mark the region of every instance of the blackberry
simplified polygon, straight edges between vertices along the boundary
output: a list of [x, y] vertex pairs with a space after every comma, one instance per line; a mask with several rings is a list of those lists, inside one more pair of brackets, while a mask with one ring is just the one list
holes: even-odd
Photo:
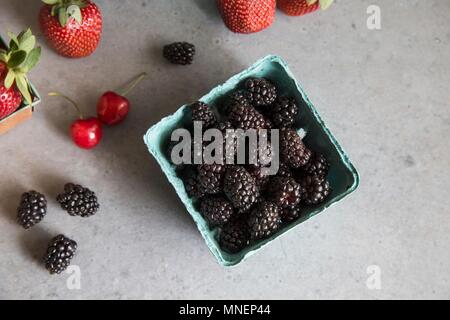
[[270, 108], [270, 117], [272, 121], [274, 126], [278, 128], [288, 128], [293, 126], [299, 111], [299, 109], [294, 98], [281, 97], [276, 100], [274, 104]]
[[[235, 162], [234, 161], [237, 149], [237, 141], [235, 138], [234, 131], [234, 126], [228, 121], [224, 121], [226, 122], [222, 122], [217, 125], [217, 129], [221, 131], [223, 136], [224, 141], [223, 142], [223, 151], [222, 149], [223, 154], [224, 164], [234, 164]], [[231, 131], [227, 132], [227, 130], [233, 130], [231, 133]]]
[[255, 240], [266, 238], [270, 236], [277, 231], [279, 227], [281, 222], [280, 215], [280, 210], [278, 206], [273, 203], [265, 201], [262, 201], [253, 208], [248, 217], [247, 222], [248, 226], [250, 230], [250, 239]]
[[281, 162], [279, 166], [278, 173], [277, 171], [277, 176], [284, 177], [293, 177], [293, 174], [291, 170], [288, 165], [282, 162]]
[[208, 221], [211, 228], [217, 227], [223, 225], [229, 221], [233, 214], [233, 208], [230, 202], [222, 196], [208, 196], [203, 198], [200, 205], [200, 211], [202, 214]]
[[29, 191], [22, 195], [20, 204], [17, 210], [18, 216], [17, 214], [18, 223], [26, 229], [28, 229], [40, 222], [46, 214], [47, 210], [47, 201], [45, 196], [35, 191]]
[[195, 53], [195, 45], [185, 42], [176, 42], [171, 44], [164, 46], [163, 51], [163, 56], [167, 59], [174, 64], [185, 65], [192, 64]]
[[302, 202], [308, 205], [316, 205], [321, 203], [325, 201], [325, 200], [330, 194], [332, 190], [328, 181], [323, 177], [315, 176], [311, 175], [303, 177], [300, 181], [300, 183], [302, 190]]
[[329, 163], [323, 154], [317, 153], [313, 153], [313, 154], [307, 164], [303, 167], [302, 166], [302, 171], [301, 173], [305, 175], [313, 175], [321, 177], [325, 177], [328, 173], [329, 167]]
[[262, 167], [257, 166], [253, 165], [250, 165], [246, 167], [247, 171], [255, 178], [256, 184], [259, 190], [261, 191], [265, 190], [270, 179], [270, 175], [264, 175], [262, 172]]
[[240, 106], [250, 107], [251, 105], [248, 99], [247, 98], [247, 94], [246, 92], [242, 90], [237, 90], [239, 91], [234, 91], [228, 98], [223, 108], [222, 113], [226, 116], [228, 116], [236, 105], [242, 105]]
[[206, 188], [203, 187], [199, 182], [197, 177], [198, 177], [196, 170], [189, 168], [183, 174], [183, 175], [182, 179], [184, 183], [185, 189], [189, 197], [200, 198], [201, 198], [206, 195]]
[[192, 121], [198, 121], [202, 123], [203, 129], [207, 129], [212, 127], [217, 123], [216, 118], [214, 113], [212, 109], [206, 104], [200, 101], [198, 101], [189, 106], [191, 107], [192, 115]]
[[267, 196], [268, 200], [272, 201], [281, 208], [293, 208], [299, 204], [301, 199], [302, 191], [300, 184], [296, 182], [293, 178], [283, 177], [275, 176], [277, 177], [272, 178], [269, 184], [267, 191]]
[[70, 216], [75, 216], [88, 217], [94, 215], [98, 210], [100, 206], [99, 205], [97, 197], [94, 192], [77, 184], [69, 183], [64, 186], [64, 193], [58, 195], [57, 200], [60, 204], [62, 208], [68, 212]]
[[226, 224], [222, 229], [219, 236], [219, 243], [222, 249], [231, 253], [237, 253], [249, 245], [250, 241], [250, 238], [247, 225], [242, 219], [236, 219]]
[[309, 160], [311, 156], [311, 151], [305, 147], [300, 136], [298, 134], [295, 129], [282, 129], [280, 132], [280, 159], [293, 168], [298, 168], [305, 165]]
[[58, 274], [65, 270], [69, 266], [72, 259], [77, 249], [77, 244], [75, 241], [68, 238], [63, 235], [58, 235], [50, 241], [44, 260], [46, 268], [51, 274]]
[[299, 206], [292, 208], [288, 208], [282, 209], [280, 213], [281, 219], [283, 222], [288, 223], [292, 222], [300, 218], [302, 214], [302, 211], [300, 207]]
[[221, 164], [203, 164], [198, 166], [198, 180], [203, 188], [205, 188], [207, 194], [216, 194], [221, 192], [222, 190], [224, 177], [226, 169], [226, 166]]
[[264, 116], [253, 107], [250, 107], [242, 105], [235, 105], [231, 111], [229, 115], [229, 121], [237, 128], [245, 130], [252, 129], [270, 129], [270, 124], [264, 117]]
[[230, 167], [226, 172], [224, 183], [224, 191], [227, 196], [230, 200], [235, 208], [240, 212], [247, 212], [257, 201], [259, 197], [259, 193], [255, 178], [243, 167], [239, 166]]
[[277, 96], [276, 88], [268, 79], [262, 78], [250, 78], [245, 81], [244, 87], [247, 91], [247, 99], [256, 107], [263, 106], [267, 106], [273, 103]]

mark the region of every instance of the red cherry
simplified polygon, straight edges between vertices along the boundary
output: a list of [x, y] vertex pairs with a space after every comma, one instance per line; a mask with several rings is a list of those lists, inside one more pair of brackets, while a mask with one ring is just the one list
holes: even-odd
[[98, 118], [94, 117], [84, 119], [80, 109], [77, 104], [73, 100], [62, 94], [57, 92], [51, 92], [48, 96], [58, 96], [63, 98], [70, 102], [77, 111], [79, 115], [79, 119], [73, 122], [70, 128], [70, 133], [75, 144], [81, 148], [86, 149], [91, 149], [95, 147], [99, 144], [101, 140], [103, 135], [102, 122]]
[[94, 117], [87, 119], [80, 119], [73, 122], [70, 128], [70, 132], [73, 140], [78, 147], [85, 149], [91, 149], [97, 146], [100, 142], [102, 138], [103, 134], [102, 124], [100, 120]]
[[130, 104], [129, 100], [125, 97], [146, 75], [146, 73], [140, 73], [134, 80], [123, 93], [119, 94], [112, 91], [105, 92], [100, 98], [97, 104], [97, 114], [99, 119], [104, 123], [108, 125], [115, 125], [121, 122], [125, 119], [129, 112], [130, 108]]
[[127, 98], [116, 93], [111, 91], [108, 91], [101, 96], [98, 102], [97, 106], [97, 110], [98, 118], [104, 123], [108, 125], [113, 125], [117, 124], [121, 122], [125, 119], [128, 114], [130, 108], [130, 104]]

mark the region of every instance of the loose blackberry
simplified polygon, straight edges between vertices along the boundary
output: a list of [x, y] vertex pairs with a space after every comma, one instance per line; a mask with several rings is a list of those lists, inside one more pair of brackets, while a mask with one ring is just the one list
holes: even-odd
[[46, 214], [47, 210], [47, 201], [45, 196], [35, 191], [29, 191], [22, 195], [20, 204], [17, 210], [18, 216], [17, 214], [18, 223], [26, 229], [28, 229], [40, 222]]
[[198, 166], [198, 180], [202, 186], [206, 191], [206, 193], [211, 194], [216, 194], [221, 192], [223, 187], [223, 182], [226, 169], [226, 166], [221, 164], [204, 164]]
[[301, 199], [301, 188], [300, 184], [296, 182], [293, 178], [291, 178], [276, 176], [271, 179], [267, 191], [267, 198], [281, 208], [293, 208], [299, 204]]
[[231, 111], [229, 115], [229, 121], [237, 128], [245, 130], [252, 129], [270, 129], [270, 123], [266, 120], [262, 114], [257, 111], [254, 107], [250, 107], [242, 105], [235, 105]]
[[248, 92], [247, 97], [250, 102], [256, 107], [263, 106], [267, 106], [273, 103], [277, 96], [276, 87], [268, 80], [264, 78], [250, 78], [245, 81], [245, 88]]
[[302, 210], [301, 207], [298, 206], [293, 208], [288, 208], [282, 209], [280, 213], [281, 219], [283, 222], [288, 223], [292, 222], [300, 218], [302, 214]]
[[198, 180], [198, 175], [197, 171], [191, 168], [188, 168], [183, 174], [182, 179], [184, 183], [185, 189], [189, 197], [200, 198], [201, 198], [206, 195], [206, 188], [203, 187]]
[[231, 253], [237, 253], [249, 245], [250, 241], [250, 238], [247, 225], [242, 219], [238, 219], [230, 222], [225, 225], [222, 229], [219, 236], [219, 243], [222, 249]]
[[256, 184], [260, 191], [264, 191], [265, 190], [270, 179], [270, 175], [264, 175], [262, 172], [262, 167], [251, 165], [250, 165], [246, 167], [247, 171], [255, 178]]
[[68, 212], [70, 216], [75, 216], [88, 217], [94, 215], [98, 210], [100, 206], [99, 205], [97, 197], [94, 192], [77, 184], [69, 183], [64, 186], [64, 193], [58, 195], [57, 200], [60, 204], [62, 208]]
[[330, 194], [332, 190], [328, 181], [324, 177], [314, 176], [305, 176], [300, 180], [300, 184], [302, 189], [302, 202], [308, 205], [316, 205], [321, 203], [325, 201], [325, 200]]
[[305, 147], [300, 136], [298, 134], [295, 129], [282, 129], [280, 132], [280, 159], [293, 168], [298, 168], [304, 166], [309, 160], [311, 156], [311, 151]]
[[259, 197], [259, 193], [255, 178], [243, 167], [239, 166], [230, 167], [226, 172], [224, 183], [224, 191], [227, 196], [230, 200], [235, 208], [240, 212], [247, 212], [257, 201]]
[[250, 231], [250, 239], [255, 240], [262, 239], [270, 236], [277, 231], [280, 225], [281, 221], [280, 215], [280, 211], [279, 207], [275, 204], [267, 201], [262, 201], [253, 208], [248, 217], [247, 223], [249, 227]]
[[164, 45], [163, 52], [164, 57], [174, 64], [184, 65], [191, 64], [193, 60], [195, 53], [195, 45], [185, 42], [176, 42], [165, 46]]
[[203, 198], [200, 205], [200, 211], [202, 214], [208, 221], [211, 228], [217, 227], [223, 225], [229, 221], [233, 214], [233, 208], [231, 203], [226, 199], [222, 196], [208, 196]]
[[77, 249], [77, 244], [75, 241], [68, 238], [63, 235], [58, 235], [50, 241], [47, 251], [44, 258], [45, 265], [47, 270], [52, 274], [58, 274], [65, 270], [69, 266], [72, 259]]
[[329, 167], [329, 163], [323, 154], [317, 153], [313, 153], [313, 154], [308, 162], [305, 166], [301, 168], [302, 174], [307, 175], [313, 175], [321, 177], [325, 177], [328, 173]]
[[212, 109], [206, 104], [200, 101], [198, 101], [189, 106], [191, 107], [192, 115], [192, 121], [198, 121], [202, 123], [203, 129], [207, 129], [213, 127], [216, 123], [217, 121], [214, 113]]
[[251, 105], [248, 99], [247, 98], [247, 92], [246, 92], [242, 90], [237, 90], [232, 93], [228, 98], [222, 110], [222, 113], [226, 116], [228, 116], [236, 105], [242, 105], [240, 106], [250, 107]]
[[272, 121], [274, 126], [278, 128], [288, 128], [293, 126], [299, 111], [299, 109], [294, 98], [281, 97], [276, 100], [274, 104], [270, 108], [270, 117]]

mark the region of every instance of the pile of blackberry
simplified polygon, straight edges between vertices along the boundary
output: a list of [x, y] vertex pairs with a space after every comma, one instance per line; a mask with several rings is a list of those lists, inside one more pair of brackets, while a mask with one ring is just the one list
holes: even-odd
[[[279, 96], [276, 85], [268, 78], [248, 78], [224, 99], [223, 103], [214, 106], [198, 101], [190, 106], [192, 121], [201, 122], [203, 130], [214, 128], [220, 130], [225, 137], [230, 137], [229, 129], [256, 129], [258, 133], [263, 129], [279, 129], [280, 163], [278, 173], [273, 176], [265, 175], [263, 169], [271, 160], [272, 150], [268, 149], [269, 161], [251, 161], [246, 154], [246, 162], [239, 165], [225, 157], [226, 150], [237, 147], [236, 141], [225, 141], [223, 153], [220, 163], [206, 164], [190, 164], [175, 167], [184, 184], [188, 196], [194, 199], [194, 203], [211, 228], [218, 230], [218, 241], [222, 249], [230, 253], [238, 253], [256, 241], [272, 236], [284, 226], [294, 222], [303, 216], [307, 206], [315, 206], [325, 201], [332, 191], [329, 183], [326, 178], [330, 166], [325, 156], [312, 150], [304, 142], [298, 131], [297, 121], [300, 113], [299, 105], [295, 98], [287, 96]], [[168, 155], [174, 143], [168, 142]], [[208, 150], [208, 141], [201, 150]], [[192, 126], [185, 127], [192, 132]], [[269, 140], [273, 138], [269, 131]], [[191, 148], [192, 157], [195, 148]]]

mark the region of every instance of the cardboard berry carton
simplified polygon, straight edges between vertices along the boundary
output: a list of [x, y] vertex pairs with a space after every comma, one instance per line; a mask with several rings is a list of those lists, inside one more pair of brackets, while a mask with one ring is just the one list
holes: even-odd
[[321, 118], [317, 110], [309, 99], [306, 94], [285, 63], [280, 57], [271, 55], [260, 60], [245, 70], [231, 78], [223, 84], [217, 86], [199, 100], [211, 106], [220, 106], [222, 101], [231, 91], [235, 90], [242, 81], [250, 77], [264, 77], [268, 78], [278, 85], [280, 94], [294, 97], [301, 108], [297, 119], [300, 126], [306, 133], [304, 140], [313, 150], [319, 151], [325, 155], [331, 165], [327, 178], [331, 186], [332, 192], [325, 201], [319, 205], [305, 208], [305, 212], [300, 219], [283, 227], [270, 237], [253, 243], [242, 251], [235, 254], [229, 253], [221, 248], [217, 240], [218, 230], [209, 228], [208, 223], [196, 208], [195, 201], [186, 194], [183, 182], [177, 174], [175, 166], [171, 162], [166, 151], [172, 131], [183, 126], [191, 121], [188, 105], [184, 105], [173, 114], [162, 119], [147, 131], [144, 140], [150, 152], [155, 158], [189, 213], [192, 217], [211, 251], [222, 266], [232, 266], [241, 262], [278, 237], [293, 229], [305, 221], [322, 212], [357, 189], [359, 182], [359, 176], [355, 168], [338, 142]]
[[[13, 113], [1, 119], [0, 120], [0, 135], [4, 134], [18, 125], [23, 122], [31, 118], [34, 110], [35, 106], [40, 103], [41, 99], [39, 94], [33, 85], [30, 82], [29, 86], [31, 91], [32, 99], [33, 100], [31, 104], [26, 103], [24, 100], [19, 108]], [[6, 49], [7, 45], [0, 36], [0, 48]]]

